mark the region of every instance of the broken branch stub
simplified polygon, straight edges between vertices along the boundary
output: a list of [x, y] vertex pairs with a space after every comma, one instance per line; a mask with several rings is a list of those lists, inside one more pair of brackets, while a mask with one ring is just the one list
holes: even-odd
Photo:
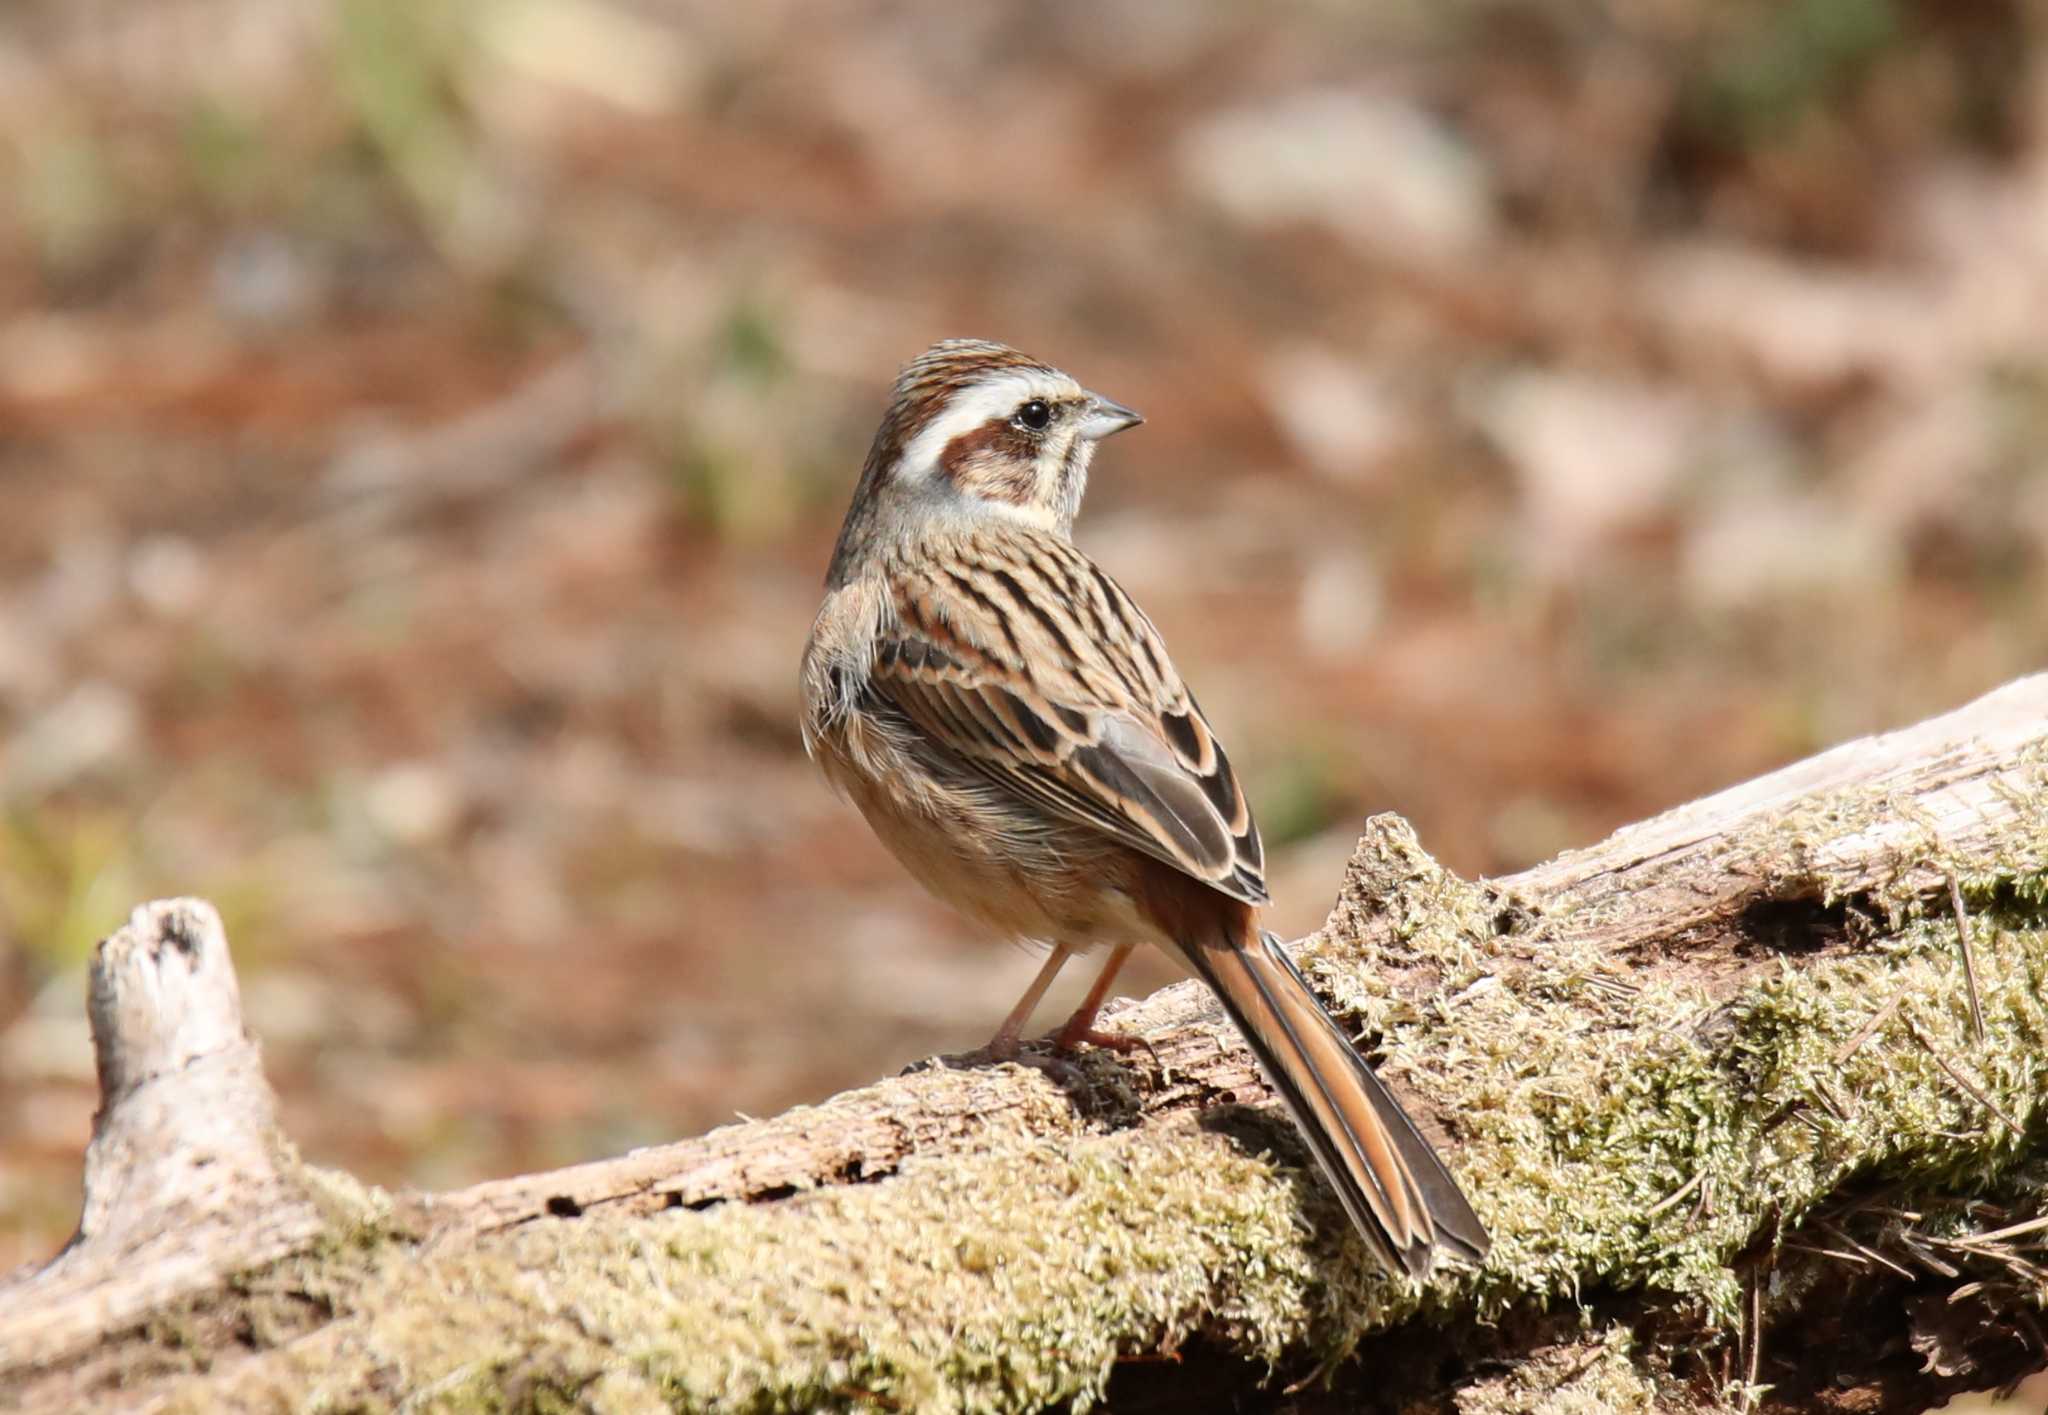
[[295, 1250], [319, 1235], [325, 1222], [297, 1156], [277, 1129], [275, 1096], [262, 1071], [259, 1049], [242, 1024], [239, 993], [221, 921], [213, 906], [198, 899], [175, 899], [138, 906], [128, 924], [98, 945], [90, 970], [89, 1005], [102, 1096], [85, 1162], [83, 1206], [78, 1230], [53, 1263], [19, 1283], [0, 1287], [0, 1370], [31, 1361], [48, 1361], [238, 1271]]

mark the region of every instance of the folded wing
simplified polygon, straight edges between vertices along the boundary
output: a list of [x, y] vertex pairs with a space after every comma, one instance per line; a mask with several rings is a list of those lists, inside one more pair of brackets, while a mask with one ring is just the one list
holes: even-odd
[[902, 580], [893, 586], [895, 615], [880, 639], [870, 680], [873, 691], [918, 726], [928, 745], [1059, 818], [1097, 829], [1249, 904], [1267, 903], [1258, 828], [1221, 745], [1169, 661], [1155, 629], [1115, 584], [1072, 546], [1051, 536], [1021, 540], [1013, 535], [953, 564], [944, 575]]

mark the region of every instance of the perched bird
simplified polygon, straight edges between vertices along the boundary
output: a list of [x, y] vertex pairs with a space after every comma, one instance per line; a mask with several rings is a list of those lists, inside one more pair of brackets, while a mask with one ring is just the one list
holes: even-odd
[[1097, 443], [1142, 419], [1049, 366], [995, 342], [945, 340], [903, 369], [852, 498], [801, 667], [807, 750], [903, 864], [931, 891], [998, 935], [1050, 944], [1050, 958], [990, 1044], [993, 1055], [1015, 1056], [1020, 1032], [1066, 958], [1099, 944], [1110, 949], [1105, 967], [1058, 1042], [1128, 1046], [1132, 1039], [1095, 1030], [1095, 1017], [1118, 970], [1136, 946], [1149, 943], [1181, 956], [1218, 996], [1287, 1104], [1354, 1223], [1388, 1271], [1423, 1276], [1439, 1254], [1479, 1262], [1490, 1241], [1451, 1175], [1256, 917], [1268, 900], [1259, 832], [1224, 751], [1147, 616], [1069, 539]]

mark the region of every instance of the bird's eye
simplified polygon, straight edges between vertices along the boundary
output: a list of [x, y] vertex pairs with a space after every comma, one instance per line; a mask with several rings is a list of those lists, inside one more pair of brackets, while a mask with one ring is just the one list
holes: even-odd
[[1042, 431], [1048, 426], [1051, 419], [1051, 409], [1045, 401], [1035, 399], [1023, 403], [1015, 413], [1015, 421], [1023, 427], [1033, 431]]

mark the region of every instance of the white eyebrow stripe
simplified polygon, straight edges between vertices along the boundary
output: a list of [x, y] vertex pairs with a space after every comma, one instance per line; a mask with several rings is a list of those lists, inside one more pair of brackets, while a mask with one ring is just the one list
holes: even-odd
[[903, 457], [902, 469], [914, 476], [930, 475], [948, 443], [994, 419], [1006, 419], [1021, 403], [1035, 397], [1051, 401], [1072, 396], [1078, 391], [1070, 379], [1051, 371], [1026, 369], [1009, 372], [976, 384], [956, 395], [951, 404], [910, 442]]

